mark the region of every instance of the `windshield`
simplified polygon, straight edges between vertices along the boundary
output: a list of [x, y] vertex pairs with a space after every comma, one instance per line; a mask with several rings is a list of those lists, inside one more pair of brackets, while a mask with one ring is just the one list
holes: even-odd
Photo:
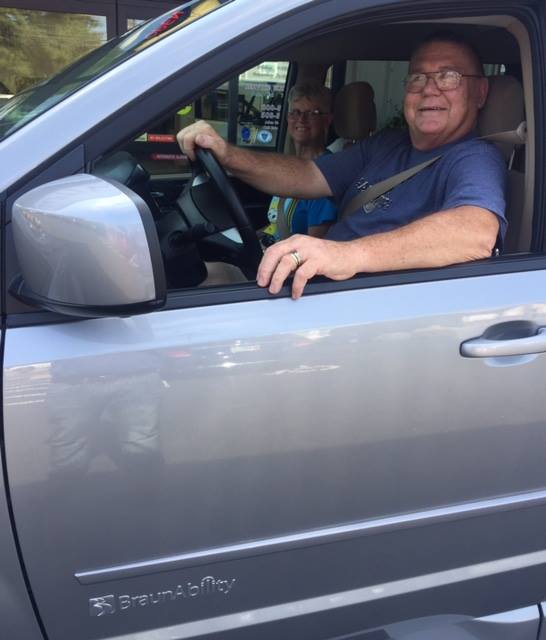
[[106, 43], [47, 81], [21, 92], [0, 106], [0, 141], [4, 139], [41, 114], [63, 100], [86, 84], [157, 41], [232, 0], [189, 0], [173, 10], [136, 27], [125, 34]]

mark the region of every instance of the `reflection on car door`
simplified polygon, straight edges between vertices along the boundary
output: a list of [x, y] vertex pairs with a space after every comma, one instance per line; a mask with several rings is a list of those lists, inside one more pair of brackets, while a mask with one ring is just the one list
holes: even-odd
[[[473, 619], [539, 602], [545, 571], [546, 480], [543, 381], [546, 375], [546, 354], [469, 359], [460, 355], [460, 344], [502, 324], [506, 336], [546, 324], [546, 306], [538, 294], [546, 289], [542, 271], [417, 283], [306, 296], [296, 303], [286, 298], [165, 311], [137, 317], [100, 319], [8, 329], [4, 371], [6, 452], [15, 521], [30, 583], [50, 640], [132, 637], [144, 640], [151, 629], [164, 629], [153, 638], [189, 638], [219, 630], [238, 638], [328, 638], [367, 629], [386, 629], [380, 637], [415, 637], [395, 624], [423, 617], [453, 631], [453, 637], [491, 638], [491, 626]], [[513, 637], [536, 638], [538, 619], [528, 614], [510, 622]]]

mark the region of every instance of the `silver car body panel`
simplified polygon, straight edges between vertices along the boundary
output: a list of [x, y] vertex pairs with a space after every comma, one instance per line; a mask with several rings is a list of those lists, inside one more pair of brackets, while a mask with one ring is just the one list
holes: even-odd
[[[461, 357], [459, 345], [499, 325], [507, 338], [546, 326], [546, 306], [536, 294], [545, 290], [545, 275], [538, 271], [331, 293], [299, 300], [279, 299], [162, 312], [126, 319], [105, 319], [10, 330], [6, 339], [4, 389], [8, 472], [19, 536], [34, 593], [52, 640], [104, 638], [185, 638], [221, 630], [277, 638], [287, 623], [304, 624], [308, 638], [328, 638], [331, 630], [322, 617], [328, 611], [335, 629], [380, 627], [427, 615], [426, 608], [462, 616], [465, 621], [509, 608], [546, 576], [546, 548], [542, 533], [546, 524], [544, 401], [539, 401], [546, 354], [478, 359]], [[490, 638], [491, 625], [483, 623], [474, 637]], [[10, 402], [13, 388], [26, 390]]]

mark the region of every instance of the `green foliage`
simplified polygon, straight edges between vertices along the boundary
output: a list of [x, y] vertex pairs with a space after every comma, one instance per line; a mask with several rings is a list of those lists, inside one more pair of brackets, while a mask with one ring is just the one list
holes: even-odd
[[0, 8], [0, 81], [10, 92], [15, 93], [45, 80], [104, 42], [106, 35], [105, 18], [87, 15], [18, 9]]
[[383, 129], [400, 129], [407, 128], [407, 124], [404, 116], [403, 109], [398, 106], [395, 110], [393, 115], [384, 123]]

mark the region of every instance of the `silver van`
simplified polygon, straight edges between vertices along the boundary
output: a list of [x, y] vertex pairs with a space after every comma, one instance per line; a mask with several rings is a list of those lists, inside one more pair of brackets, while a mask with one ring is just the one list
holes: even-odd
[[[546, 5], [544, 0], [208, 0], [189, 2], [110, 41], [44, 84], [16, 96], [0, 107], [1, 278], [3, 409], [0, 468], [0, 637], [4, 640], [344, 640], [536, 640], [542, 636], [542, 603], [546, 598], [546, 188]], [[287, 89], [301, 77], [319, 78], [335, 91], [364, 78], [374, 86], [379, 128], [399, 124], [402, 79], [413, 44], [437, 28], [449, 28], [467, 37], [479, 49], [494, 84], [513, 88], [491, 93], [484, 130], [527, 129], [519, 144], [504, 145], [510, 177], [509, 233], [504, 252], [489, 259], [446, 268], [360, 275], [343, 282], [314, 279], [296, 303], [286, 287], [275, 297], [254, 283], [261, 250], [255, 232], [264, 226], [269, 197], [219, 172], [210, 157], [193, 167], [175, 144], [174, 132], [196, 118], [208, 118], [231, 142], [268, 151], [288, 151], [284, 123]], [[207, 264], [237, 266], [244, 278], [207, 281]]]

